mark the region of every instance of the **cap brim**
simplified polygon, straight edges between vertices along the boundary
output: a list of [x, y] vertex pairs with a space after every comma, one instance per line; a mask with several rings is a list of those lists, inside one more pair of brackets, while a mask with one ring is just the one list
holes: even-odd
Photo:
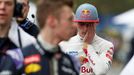
[[73, 20], [73, 22], [93, 22], [98, 23], [100, 21], [98, 20]]

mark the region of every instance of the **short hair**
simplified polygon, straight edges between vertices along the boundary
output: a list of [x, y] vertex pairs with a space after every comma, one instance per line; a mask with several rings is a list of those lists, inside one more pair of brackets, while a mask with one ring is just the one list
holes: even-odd
[[47, 22], [45, 22], [49, 14], [50, 15], [54, 15], [55, 16], [60, 14], [61, 13], [57, 11], [61, 11], [59, 10], [63, 7], [62, 6], [66, 5], [70, 7], [71, 8], [73, 8], [73, 0], [41, 0], [41, 1], [37, 6], [37, 18], [39, 25], [40, 28], [43, 28], [45, 23]]

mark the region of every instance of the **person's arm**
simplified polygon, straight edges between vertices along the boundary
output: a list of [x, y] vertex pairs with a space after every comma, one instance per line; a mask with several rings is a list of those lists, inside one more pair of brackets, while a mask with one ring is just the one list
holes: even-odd
[[[90, 25], [89, 27], [88, 25], [88, 29], [86, 35], [84, 37], [83, 42], [84, 42], [83, 46], [83, 50], [87, 56], [91, 67], [92, 67], [95, 74], [98, 75], [102, 75], [107, 73], [110, 67], [112, 61], [113, 53], [113, 44], [111, 43], [107, 43], [107, 42], [102, 44], [100, 43], [97, 44], [101, 47], [97, 48], [95, 48], [91, 45], [88, 44], [91, 44], [95, 35], [95, 26], [94, 25]], [[99, 51], [98, 53], [94, 52], [97, 51], [94, 49], [98, 49], [101, 50], [99, 54]]]
[[77, 75], [79, 75], [80, 69], [80, 63], [78, 59], [73, 56], [69, 55], [71, 58], [73, 63], [74, 69]]
[[[15, 65], [13, 65], [15, 69], [15, 70], [12, 71], [17, 71], [15, 73], [15, 74], [12, 75], [20, 75], [24, 73], [22, 67], [23, 69], [23, 59], [24, 61], [23, 55], [21, 49], [17, 48], [18, 49], [9, 50], [5, 53], [9, 56], [10, 56], [11, 60], [12, 58], [12, 63]], [[14, 73], [15, 72], [13, 72], [13, 73]]]
[[0, 75], [17, 75], [17, 70], [15, 64], [10, 56], [9, 56], [5, 54], [4, 56], [3, 54], [1, 58], [0, 61], [1, 59], [0, 64]]
[[88, 50], [87, 53], [88, 51], [87, 56], [89, 60], [90, 66], [92, 67], [95, 74], [98, 75], [106, 74], [110, 68], [112, 62], [113, 52], [113, 44], [111, 44], [103, 46], [103, 49], [100, 50], [104, 50], [100, 52], [102, 53], [96, 52], [95, 48], [91, 45], [88, 45], [87, 50]]

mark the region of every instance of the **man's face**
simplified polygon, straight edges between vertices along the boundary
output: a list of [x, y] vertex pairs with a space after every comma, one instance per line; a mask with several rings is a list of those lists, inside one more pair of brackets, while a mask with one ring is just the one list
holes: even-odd
[[85, 37], [83, 36], [85, 36], [87, 32], [92, 33], [96, 34], [95, 33], [96, 27], [96, 23], [90, 23], [86, 22], [88, 23], [84, 22], [78, 22], [77, 28], [80, 36], [83, 38]]
[[17, 2], [22, 3], [23, 7], [22, 14], [24, 15], [22, 17], [18, 17], [17, 19], [18, 21], [22, 21], [27, 18], [27, 17], [29, 10], [29, 1], [27, 0], [17, 0]]
[[15, 0], [0, 0], [0, 25], [4, 25], [10, 22], [13, 16], [14, 8], [14, 4], [15, 6], [14, 1]]
[[55, 31], [57, 36], [62, 40], [67, 40], [71, 37], [76, 33], [76, 28], [73, 22], [72, 23], [73, 17], [73, 12], [71, 8], [67, 6], [63, 6], [62, 10], [61, 8], [61, 13], [59, 17], [60, 17], [58, 23], [56, 31]]

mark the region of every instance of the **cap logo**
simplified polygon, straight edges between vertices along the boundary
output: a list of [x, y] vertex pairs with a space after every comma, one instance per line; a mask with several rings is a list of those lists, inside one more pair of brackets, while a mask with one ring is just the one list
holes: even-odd
[[82, 11], [83, 15], [87, 15], [91, 12], [90, 11], [86, 9]]
[[90, 16], [90, 11], [86, 9], [85, 9], [81, 11], [81, 18], [89, 18]]

